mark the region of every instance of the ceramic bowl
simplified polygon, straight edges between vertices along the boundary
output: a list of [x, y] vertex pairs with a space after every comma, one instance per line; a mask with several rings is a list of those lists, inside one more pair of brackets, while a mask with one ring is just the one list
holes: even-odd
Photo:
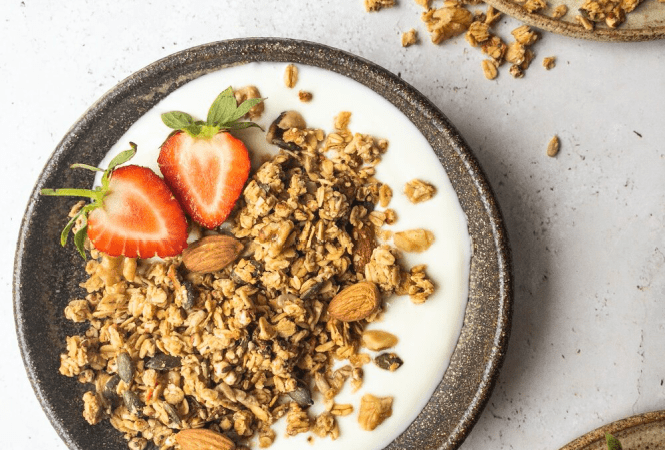
[[84, 171], [69, 170], [71, 164], [83, 161], [97, 165], [110, 148], [136, 120], [167, 95], [197, 77], [223, 68], [256, 61], [291, 62], [311, 65], [341, 74], [374, 90], [397, 107], [418, 127], [433, 149], [448, 175], [466, 215], [473, 245], [468, 303], [460, 336], [446, 373], [429, 401], [413, 423], [386, 448], [393, 449], [411, 448], [452, 450], [458, 447], [469, 433], [488, 400], [506, 352], [511, 321], [512, 289], [509, 245], [498, 205], [485, 176], [465, 142], [441, 111], [415, 89], [396, 76], [372, 63], [348, 53], [318, 44], [285, 39], [255, 38], [217, 42], [183, 51], [156, 62], [127, 78], [96, 102], [74, 125], [57, 147], [38, 179], [22, 222], [14, 266], [14, 310], [19, 343], [28, 375], [40, 403], [57, 432], [72, 450], [105, 449], [127, 449], [122, 436], [105, 421], [93, 427], [85, 422], [81, 414], [81, 398], [87, 387], [59, 374], [59, 355], [64, 349], [65, 337], [77, 333], [80, 327], [64, 318], [63, 311], [69, 300], [81, 295], [78, 284], [86, 278], [80, 258], [73, 248], [61, 248], [57, 243], [70, 203], [47, 201], [38, 195], [41, 187], [91, 185], [93, 177]]

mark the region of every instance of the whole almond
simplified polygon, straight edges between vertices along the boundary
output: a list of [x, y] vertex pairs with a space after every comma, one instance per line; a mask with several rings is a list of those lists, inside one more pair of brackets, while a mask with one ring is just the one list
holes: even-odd
[[234, 450], [236, 447], [233, 441], [221, 434], [208, 429], [187, 429], [179, 431], [175, 436], [175, 440], [180, 446], [182, 450]]
[[346, 288], [337, 294], [330, 303], [328, 309], [328, 314], [334, 318], [344, 322], [352, 322], [361, 320], [367, 317], [373, 313], [378, 309], [380, 302], [380, 293], [376, 285], [368, 281], [357, 283]]
[[186, 268], [192, 272], [201, 273], [211, 273], [221, 270], [236, 259], [244, 247], [238, 240], [233, 237], [225, 235], [207, 235], [194, 244], [185, 249], [182, 254], [182, 261]]

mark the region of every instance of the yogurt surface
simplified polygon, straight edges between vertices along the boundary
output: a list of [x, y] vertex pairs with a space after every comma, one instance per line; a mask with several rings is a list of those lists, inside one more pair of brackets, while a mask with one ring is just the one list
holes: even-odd
[[[299, 80], [294, 89], [287, 88], [282, 80], [286, 64], [261, 62], [228, 68], [203, 76], [176, 90], [140, 118], [112, 148], [99, 167], [105, 168], [112, 157], [129, 148], [129, 142], [137, 143], [138, 153], [130, 163], [150, 167], [158, 173], [157, 159], [160, 146], [171, 131], [161, 121], [161, 114], [173, 110], [187, 112], [197, 119], [205, 120], [208, 109], [218, 94], [229, 86], [239, 88], [248, 85], [255, 85], [265, 99], [265, 111], [257, 123], [265, 130], [283, 110], [296, 110], [302, 114], [309, 127], [332, 131], [334, 117], [341, 111], [352, 112], [349, 130], [389, 140], [390, 145], [377, 169], [376, 178], [392, 187], [393, 197], [389, 205], [398, 215], [397, 223], [383, 228], [398, 231], [419, 228], [432, 230], [436, 241], [425, 253], [403, 253], [404, 266], [408, 268], [420, 264], [427, 264], [427, 273], [436, 286], [435, 292], [424, 304], [414, 305], [407, 296], [387, 298], [383, 320], [370, 324], [368, 328], [389, 331], [400, 339], [392, 350], [405, 362], [396, 372], [383, 371], [371, 363], [364, 366], [364, 386], [354, 394], [348, 385], [335, 399], [338, 404], [351, 403], [354, 408], [354, 414], [338, 418], [340, 437], [334, 441], [307, 433], [287, 438], [285, 434], [286, 421], [284, 417], [273, 426], [278, 435], [271, 449], [281, 450], [312, 447], [311, 438], [317, 449], [382, 449], [405, 430], [425, 405], [444, 374], [460, 333], [468, 297], [470, 246], [466, 217], [446, 174], [428, 142], [402, 112], [374, 91], [344, 76], [319, 68], [298, 64]], [[364, 393], [394, 397], [392, 416], [371, 432], [362, 430], [357, 422], [360, 399]], [[277, 149], [265, 141], [265, 132], [255, 128], [232, 133], [246, 143], [255, 169], [267, 154], [273, 154]], [[416, 178], [436, 185], [437, 193], [430, 201], [412, 205], [403, 192], [405, 183]], [[308, 103], [300, 102], [298, 90], [311, 92], [314, 98]], [[321, 399], [315, 395], [311, 415], [322, 411]], [[379, 353], [361, 349], [374, 357]]]

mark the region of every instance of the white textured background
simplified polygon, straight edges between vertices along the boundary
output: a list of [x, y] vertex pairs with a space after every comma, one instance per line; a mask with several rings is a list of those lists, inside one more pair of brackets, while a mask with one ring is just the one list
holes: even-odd
[[[65, 449], [40, 408], [25, 375], [16, 340], [11, 303], [11, 270], [20, 221], [32, 187], [47, 158], [72, 124], [97, 99], [129, 74], [171, 53], [211, 41], [240, 37], [273, 36], [311, 40], [347, 50], [396, 72], [431, 99], [463, 134], [484, 168], [502, 207], [512, 244], [515, 279], [515, 304], [512, 335], [507, 358], [491, 401], [461, 449], [509, 449], [554, 450], [595, 427], [626, 416], [665, 407], [665, 312], [662, 305], [665, 289], [665, 42], [610, 44], [586, 42], [547, 33], [534, 47], [537, 57], [524, 79], [514, 80], [505, 67], [496, 81], [485, 80], [480, 69], [481, 54], [459, 38], [439, 46], [430, 45], [419, 20], [420, 8], [409, 0], [402, 0], [398, 8], [366, 15], [360, 0], [222, 1], [93, 1], [3, 0], [0, 12], [0, 125], [2, 132], [0, 178], [3, 212], [0, 222], [0, 295], [0, 426], [4, 450]], [[404, 50], [399, 46], [399, 33], [413, 27], [421, 31], [424, 43]], [[555, 133], [561, 137], [561, 152], [555, 160], [545, 156], [545, 146]], [[543, 56], [557, 56], [557, 68], [547, 72], [540, 65]], [[519, 23], [506, 18], [500, 27], [504, 37]]]

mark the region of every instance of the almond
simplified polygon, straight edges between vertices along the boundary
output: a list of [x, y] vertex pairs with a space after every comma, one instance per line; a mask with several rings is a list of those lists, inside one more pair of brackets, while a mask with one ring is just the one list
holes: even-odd
[[233, 450], [236, 448], [235, 443], [225, 436], [221, 434], [208, 429], [186, 429], [179, 432], [175, 435], [175, 440], [180, 446], [182, 450]]
[[357, 283], [346, 288], [337, 294], [332, 300], [329, 305], [328, 310], [329, 315], [334, 318], [344, 322], [350, 322], [362, 320], [372, 314], [378, 309], [380, 301], [380, 293], [377, 287], [373, 282], [366, 281]]
[[392, 334], [388, 332], [380, 330], [365, 330], [362, 335], [362, 345], [370, 350], [378, 351], [393, 347], [398, 343], [398, 338]]
[[194, 244], [185, 249], [182, 254], [182, 261], [186, 268], [192, 272], [201, 273], [209, 273], [219, 271], [235, 260], [243, 249], [243, 245], [238, 240], [233, 237], [225, 235], [207, 235]]
[[354, 228], [353, 233], [354, 242], [353, 253], [353, 263], [356, 273], [364, 273], [365, 265], [370, 261], [373, 250], [376, 248], [376, 243], [375, 232], [372, 226], [368, 225], [365, 225], [361, 228]]

